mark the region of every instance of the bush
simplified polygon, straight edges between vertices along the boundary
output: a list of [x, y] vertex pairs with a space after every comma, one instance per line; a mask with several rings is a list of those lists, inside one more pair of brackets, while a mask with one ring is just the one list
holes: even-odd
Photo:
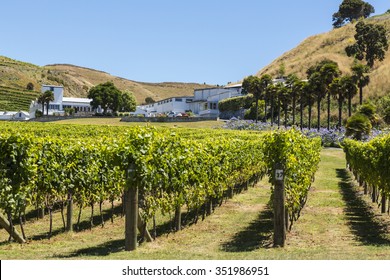
[[357, 113], [353, 115], [347, 120], [346, 129], [346, 136], [351, 137], [354, 139], [358, 140], [362, 140], [364, 137], [368, 137], [371, 131], [372, 127], [371, 121], [369, 119], [366, 115], [359, 113]]
[[43, 115], [42, 111], [38, 110], [36, 110], [35, 113], [35, 117], [38, 118], [43, 116]]
[[359, 109], [359, 113], [360, 113], [367, 116], [370, 120], [373, 118], [376, 112], [376, 108], [373, 104], [369, 103], [364, 103], [366, 104], [361, 105]]
[[65, 116], [74, 116], [75, 112], [75, 108], [71, 107], [72, 108], [66, 108], [64, 109], [65, 113]]
[[[256, 102], [253, 102], [251, 107], [250, 108], [250, 109], [245, 112], [244, 119], [251, 120], [255, 120], [256, 118]], [[264, 102], [263, 100], [259, 100], [258, 105], [258, 119], [260, 120], [264, 118]]]
[[252, 103], [253, 103], [253, 95], [251, 94], [247, 94], [249, 95], [244, 96], [229, 98], [219, 101], [218, 106], [220, 112], [233, 111], [237, 111], [241, 109], [241, 108], [248, 109], [250, 108]]

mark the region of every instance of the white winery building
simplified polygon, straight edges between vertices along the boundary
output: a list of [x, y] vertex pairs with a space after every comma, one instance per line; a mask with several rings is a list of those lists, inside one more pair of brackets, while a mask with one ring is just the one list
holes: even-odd
[[159, 101], [152, 104], [137, 106], [137, 109], [144, 111], [146, 116], [155, 116], [160, 114], [172, 112], [177, 113], [189, 111], [201, 117], [218, 117], [219, 115], [218, 102], [224, 99], [238, 96], [242, 96], [242, 84], [235, 84], [222, 87], [199, 89], [194, 90], [194, 96], [174, 97]]
[[[49, 115], [53, 115], [56, 114], [60, 115], [64, 114], [65, 108], [74, 108], [76, 113], [86, 113], [86, 114], [94, 112], [90, 103], [93, 99], [84, 98], [68, 97], [64, 97], [64, 86], [46, 85], [42, 85], [41, 93], [43, 93], [49, 90], [53, 92], [54, 96], [54, 100], [49, 103]], [[35, 117], [35, 110], [42, 110], [42, 104], [38, 104], [37, 100], [32, 102], [30, 109], [30, 113], [31, 117]], [[46, 104], [44, 107], [46, 113]]]

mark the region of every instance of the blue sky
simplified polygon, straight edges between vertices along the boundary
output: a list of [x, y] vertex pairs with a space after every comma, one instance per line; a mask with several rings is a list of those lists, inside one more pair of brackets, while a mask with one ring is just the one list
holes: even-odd
[[[160, 82], [169, 81], [220, 84], [237, 81], [248, 75], [253, 74], [270, 63], [283, 53], [294, 47], [308, 36], [332, 30], [332, 14], [337, 11], [341, 0], [282, 0], [278, 1], [246, 0], [198, 0], [194, 1], [176, 0], [77, 0], [11, 0], [1, 4], [0, 28], [1, 32], [0, 47], [0, 55], [42, 66], [57, 63], [68, 63], [104, 71], [113, 75], [144, 82]], [[389, 0], [369, 0], [379, 14], [386, 12], [390, 7]]]

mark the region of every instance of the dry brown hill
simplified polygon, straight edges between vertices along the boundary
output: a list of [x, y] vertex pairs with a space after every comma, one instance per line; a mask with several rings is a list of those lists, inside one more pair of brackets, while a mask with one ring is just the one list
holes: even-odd
[[[306, 78], [306, 70], [317, 62], [326, 58], [336, 61], [339, 65], [339, 67], [343, 73], [350, 73], [350, 68], [353, 63], [353, 58], [348, 57], [345, 52], [345, 47], [354, 43], [355, 24], [347, 24], [346, 26], [321, 34], [309, 37], [295, 48], [285, 53], [257, 73], [258, 76], [267, 73], [273, 76], [276, 76], [281, 65], [284, 65], [287, 74], [295, 73], [302, 79]], [[390, 93], [390, 48], [384, 61], [375, 63], [374, 67], [370, 75], [371, 79], [370, 85], [366, 87], [364, 93], [367, 98], [376, 98]], [[390, 35], [390, 13], [385, 14], [367, 19], [367, 22], [385, 25]]]
[[0, 86], [18, 89], [25, 89], [28, 83], [33, 83], [35, 90], [40, 90], [41, 84], [46, 84], [63, 85], [65, 89], [65, 96], [78, 97], [86, 97], [89, 89], [95, 85], [109, 81], [112, 81], [119, 89], [133, 92], [136, 98], [138, 104], [143, 103], [146, 97], [151, 97], [155, 100], [159, 100], [175, 96], [188, 96], [192, 95], [194, 89], [206, 87], [204, 84], [171, 82], [159, 83], [149, 83], [133, 81], [111, 75], [105, 72], [78, 66], [65, 64], [60, 64], [48, 65], [43, 67], [15, 60], [0, 55]]

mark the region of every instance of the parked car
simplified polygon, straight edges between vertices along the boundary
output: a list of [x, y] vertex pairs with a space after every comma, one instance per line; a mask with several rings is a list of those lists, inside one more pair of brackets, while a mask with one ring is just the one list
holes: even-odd
[[178, 114], [172, 111], [168, 113], [167, 116], [168, 117], [176, 117], [176, 114]]

